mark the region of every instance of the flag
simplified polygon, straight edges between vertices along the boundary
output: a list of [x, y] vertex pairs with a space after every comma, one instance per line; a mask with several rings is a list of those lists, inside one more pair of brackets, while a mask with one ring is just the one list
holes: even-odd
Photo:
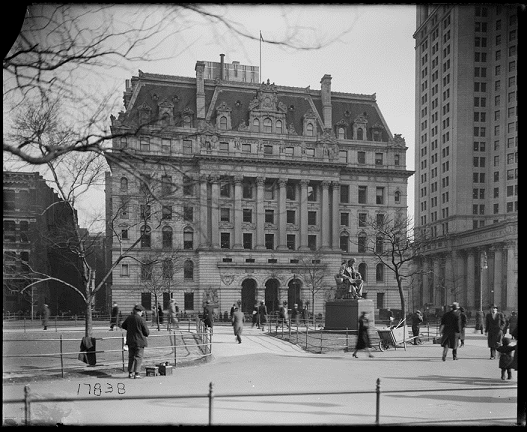
[[261, 31], [260, 32], [260, 40], [264, 42], [265, 42], [262, 36]]

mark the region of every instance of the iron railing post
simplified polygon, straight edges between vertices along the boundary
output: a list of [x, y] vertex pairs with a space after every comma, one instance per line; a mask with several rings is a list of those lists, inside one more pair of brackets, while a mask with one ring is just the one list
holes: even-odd
[[24, 388], [24, 396], [25, 416], [25, 424], [26, 426], [30, 426], [31, 420], [31, 413], [30, 400], [31, 396], [30, 389], [29, 385], [25, 385]]
[[61, 370], [61, 375], [63, 379], [64, 377], [64, 371], [63, 352], [63, 336], [61, 332], [60, 339], [60, 352]]
[[380, 378], [378, 378], [376, 382], [376, 425], [378, 426], [380, 423]]
[[214, 398], [213, 389], [213, 384], [214, 383], [210, 382], [209, 387], [209, 426], [211, 426], [213, 421], [213, 402]]

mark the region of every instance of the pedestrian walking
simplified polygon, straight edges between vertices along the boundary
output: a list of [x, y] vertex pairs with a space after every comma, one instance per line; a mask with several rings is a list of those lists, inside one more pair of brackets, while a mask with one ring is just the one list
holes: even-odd
[[50, 311], [49, 306], [46, 304], [44, 304], [43, 307], [43, 311], [42, 320], [43, 330], [47, 330], [48, 324], [49, 326]]
[[495, 305], [491, 305], [490, 312], [486, 315], [485, 324], [485, 333], [488, 338], [488, 346], [490, 349], [490, 359], [495, 359], [496, 355], [496, 349], [501, 343], [503, 335], [503, 331], [505, 327], [505, 319], [502, 312], [498, 312], [498, 307]]
[[207, 329], [208, 328], [213, 329], [214, 322], [213, 311], [213, 307], [210, 300], [207, 300], [203, 311], [203, 321]]
[[303, 324], [307, 326], [309, 318], [309, 312], [307, 306], [308, 305], [304, 305], [301, 312], [302, 320]]
[[178, 326], [178, 321], [177, 314], [179, 311], [179, 309], [175, 300], [171, 299], [169, 303], [168, 312], [167, 327], [167, 331], [171, 331], [172, 327], [173, 326], [177, 328]]
[[483, 324], [484, 319], [484, 315], [482, 311], [476, 311], [475, 319], [476, 321], [475, 328], [475, 330], [476, 334], [479, 330], [480, 331], [482, 335], [484, 332], [484, 322]]
[[467, 324], [467, 316], [463, 307], [459, 307], [461, 323], [460, 342], [460, 347], [464, 347], [465, 335], [465, 331]]
[[512, 311], [509, 320], [509, 332], [513, 340], [514, 339], [516, 338], [513, 335], [517, 327], [518, 321], [517, 311]]
[[369, 319], [369, 315], [367, 311], [363, 311], [359, 319], [359, 323], [357, 340], [354, 353], [353, 352], [353, 357], [358, 358], [357, 354], [358, 350], [366, 349], [368, 353], [370, 358], [375, 357], [371, 353], [371, 343], [369, 335], [369, 326], [370, 328]]
[[267, 308], [264, 302], [265, 301], [260, 301], [260, 305], [258, 307], [258, 313], [260, 326], [262, 330], [262, 332], [265, 328], [267, 313], [268, 313]]
[[232, 321], [233, 314], [235, 310], [236, 306], [237, 308], [236, 304], [233, 304], [230, 310], [230, 314], [229, 316]]
[[242, 335], [245, 320], [243, 312], [239, 311], [239, 309], [236, 305], [234, 312], [233, 311], [232, 323], [234, 334], [236, 339], [239, 344], [242, 343], [241, 335]]
[[[253, 328], [256, 324], [257, 328], [259, 328], [258, 317], [258, 304], [256, 303], [253, 308], [252, 313], [252, 324], [251, 328]], [[236, 312], [236, 309], [235, 310]]]
[[161, 304], [158, 303], [157, 309], [158, 315], [158, 322], [159, 324], [163, 324], [164, 317], [163, 319], [164, 313]]
[[110, 330], [113, 331], [116, 325], [119, 329], [120, 324], [119, 319], [119, 309], [118, 304], [114, 301], [111, 313], [110, 322]]
[[495, 349], [500, 353], [499, 360], [499, 367], [501, 370], [501, 379], [505, 381], [505, 376], [507, 372], [507, 378], [508, 380], [512, 379], [512, 372], [513, 362], [512, 351], [516, 351], [516, 346], [511, 346], [510, 343], [511, 340], [507, 337], [503, 337], [502, 341], [502, 345]]
[[287, 302], [284, 301], [282, 306], [280, 307], [279, 314], [279, 325], [280, 323], [283, 329], [284, 323], [289, 329], [289, 319], [287, 306]]
[[300, 312], [298, 308], [298, 304], [294, 304], [293, 308], [291, 311], [291, 319], [294, 323], [297, 328], [299, 325], [300, 316]]
[[452, 349], [453, 360], [458, 360], [457, 351], [461, 329], [461, 320], [459, 310], [459, 304], [455, 301], [451, 306], [451, 310], [443, 315], [441, 319], [441, 324], [440, 331], [442, 336], [441, 341], [441, 345], [443, 349], [442, 361], [446, 361], [446, 357], [448, 353], [448, 348]]
[[136, 304], [133, 309], [132, 313], [125, 319], [121, 326], [122, 329], [126, 330], [126, 341], [128, 348], [128, 373], [130, 378], [140, 379], [141, 377], [140, 373], [144, 352], [144, 348], [147, 347], [147, 338], [150, 333], [146, 321], [142, 316], [146, 309], [141, 304]]
[[422, 342], [421, 341], [419, 337], [420, 329], [420, 325], [423, 321], [423, 317], [421, 312], [420, 310], [416, 310], [416, 311], [412, 316], [412, 331], [414, 339], [413, 342], [414, 346]]

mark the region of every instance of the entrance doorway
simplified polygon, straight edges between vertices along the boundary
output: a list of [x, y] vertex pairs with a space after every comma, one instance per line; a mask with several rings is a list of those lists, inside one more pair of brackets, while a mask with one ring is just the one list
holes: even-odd
[[241, 311], [247, 313], [251, 313], [254, 307], [256, 300], [256, 281], [253, 279], [247, 279], [242, 282], [241, 299], [242, 303], [241, 307]]
[[290, 281], [288, 285], [288, 309], [292, 309], [295, 303], [298, 305], [298, 309], [301, 310], [303, 306], [301, 298], [301, 287], [302, 283], [299, 279], [295, 278]]
[[279, 310], [279, 303], [278, 292], [279, 284], [278, 280], [274, 279], [270, 279], [266, 282], [265, 295], [265, 303], [267, 307], [268, 313]]

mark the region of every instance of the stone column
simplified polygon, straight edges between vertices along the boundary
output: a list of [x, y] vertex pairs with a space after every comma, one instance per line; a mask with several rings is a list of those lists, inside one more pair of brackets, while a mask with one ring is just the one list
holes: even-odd
[[423, 271], [422, 278], [423, 289], [422, 296], [423, 304], [426, 303], [432, 303], [432, 300], [430, 294], [429, 287], [429, 283], [430, 271], [429, 262], [428, 258], [424, 257], [422, 264]]
[[309, 251], [308, 242], [308, 192], [307, 188], [310, 180], [304, 179], [300, 181], [300, 220], [300, 244], [299, 251]]
[[204, 174], [199, 177], [199, 223], [199, 249], [206, 249], [210, 247], [209, 228], [208, 207], [208, 175]]
[[491, 289], [491, 293], [493, 294], [489, 299], [491, 303], [495, 303], [499, 307], [499, 311], [503, 309], [502, 293], [503, 271], [502, 273], [503, 263], [503, 258], [502, 245], [497, 244], [491, 247], [490, 251], [493, 257], [492, 261], [493, 273], [493, 277]]
[[277, 250], [288, 250], [287, 245], [286, 231], [287, 223], [286, 191], [287, 179], [281, 178], [278, 181], [279, 189], [278, 194], [278, 224], [279, 230], [278, 243]]
[[233, 249], [238, 250], [243, 250], [242, 229], [243, 220], [242, 205], [241, 203], [242, 199], [242, 191], [243, 175], [235, 175], [234, 178], [234, 230]]
[[453, 301], [457, 301], [454, 295], [455, 279], [454, 277], [455, 273], [455, 265], [453, 252], [450, 254], [445, 254], [445, 258], [446, 262], [445, 267], [445, 278], [444, 282], [445, 286], [445, 304], [448, 305], [452, 303]]
[[220, 247], [219, 229], [219, 197], [220, 193], [219, 182], [219, 175], [214, 175], [210, 176], [211, 188], [211, 246], [214, 250]]
[[339, 207], [340, 197], [340, 184], [337, 182], [332, 182], [332, 243], [332, 247], [334, 251], [340, 251], [340, 211]]
[[508, 310], [518, 310], [518, 299], [517, 276], [517, 269], [516, 271], [517, 262], [515, 258], [517, 245], [515, 241], [511, 241], [506, 243], [507, 255], [507, 262], [506, 273], [507, 277], [506, 286], [506, 299], [507, 301], [505, 307]]
[[467, 291], [467, 310], [476, 310], [475, 293], [475, 277], [474, 279], [475, 271], [475, 252], [472, 248], [467, 251], [467, 288], [466, 293]]
[[[480, 283], [478, 289], [476, 290], [482, 303], [481, 304], [482, 310], [487, 310], [490, 304], [488, 282], [489, 278], [488, 275], [489, 271], [488, 260], [488, 253], [486, 247], [479, 247], [478, 250], [479, 263], [480, 277]], [[486, 256], [486, 268], [483, 266], [484, 256]]]
[[257, 177], [256, 182], [257, 186], [256, 197], [256, 241], [255, 250], [265, 250], [264, 228], [265, 224], [264, 199], [264, 193], [265, 177]]
[[463, 307], [467, 306], [466, 283], [466, 278], [464, 260], [464, 251], [452, 251], [453, 269], [454, 271], [453, 276], [454, 300], [459, 302]]
[[329, 209], [330, 211], [329, 190], [330, 181], [323, 181], [322, 184], [321, 214], [321, 218], [319, 224], [321, 227], [322, 238], [321, 241], [322, 250], [329, 251], [330, 231], [329, 231], [331, 223], [330, 222]]
[[441, 289], [442, 291], [440, 276], [440, 262], [441, 258], [440, 255], [432, 255], [433, 271], [433, 292], [432, 303], [437, 306], [441, 305]]

